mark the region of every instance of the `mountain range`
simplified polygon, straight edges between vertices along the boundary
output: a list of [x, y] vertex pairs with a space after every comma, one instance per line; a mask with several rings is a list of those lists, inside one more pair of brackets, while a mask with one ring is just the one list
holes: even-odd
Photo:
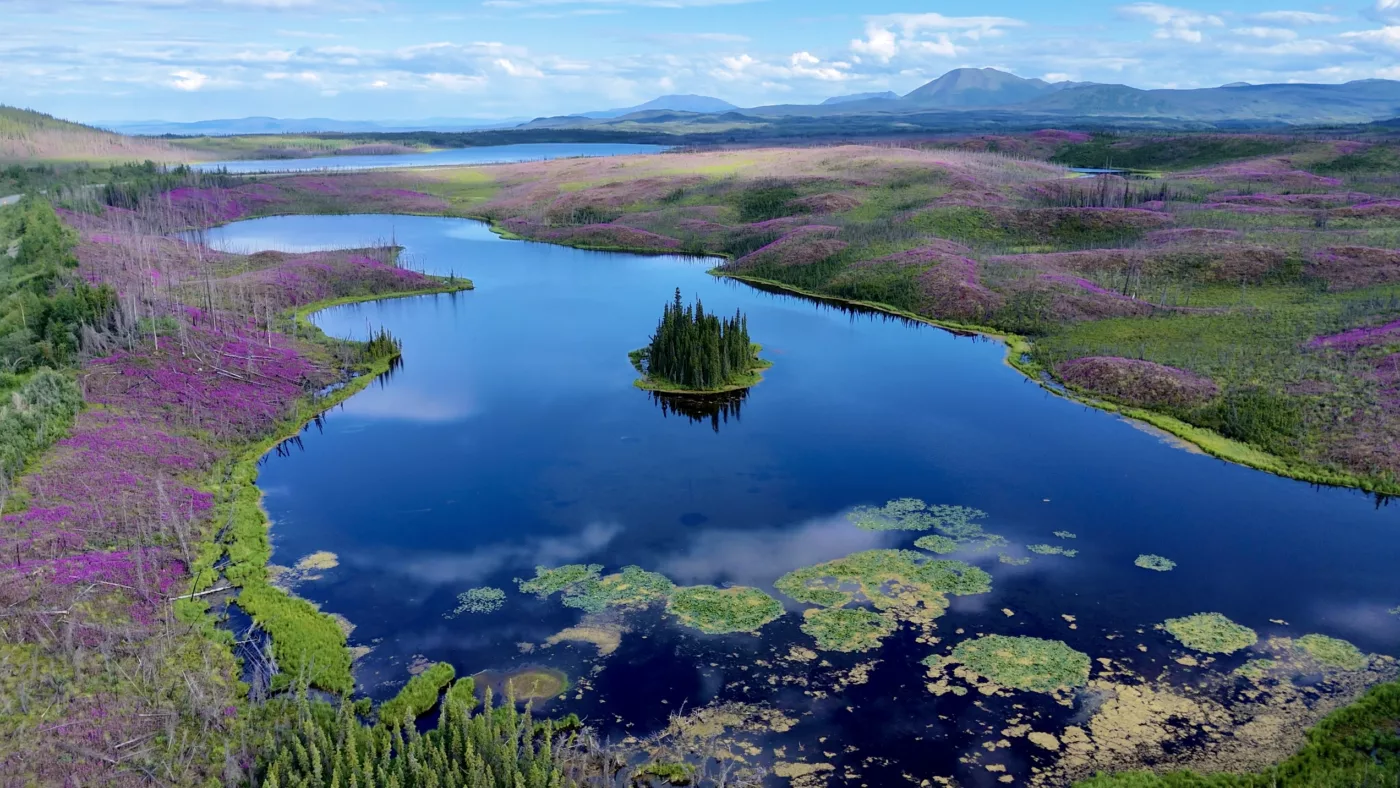
[[660, 125], [710, 127], [807, 119], [827, 125], [861, 126], [855, 119], [876, 119], [888, 126], [899, 116], [916, 117], [921, 128], [969, 128], [984, 123], [997, 126], [1030, 126], [1044, 123], [1121, 124], [1166, 127], [1222, 127], [1367, 123], [1400, 117], [1400, 81], [1372, 79], [1336, 84], [1252, 84], [1237, 82], [1211, 88], [1145, 90], [1124, 85], [1028, 79], [992, 68], [958, 68], [903, 95], [888, 91], [833, 96], [817, 104], [786, 104], [741, 108], [719, 98], [689, 94], [666, 95], [634, 106], [533, 119], [432, 118], [412, 121], [346, 121], [322, 118], [282, 119], [260, 117], [180, 123], [153, 121], [100, 124], [103, 128], [134, 135], [220, 135], [334, 132], [375, 133], [431, 130], [443, 132], [517, 128], [584, 128], [629, 130]]

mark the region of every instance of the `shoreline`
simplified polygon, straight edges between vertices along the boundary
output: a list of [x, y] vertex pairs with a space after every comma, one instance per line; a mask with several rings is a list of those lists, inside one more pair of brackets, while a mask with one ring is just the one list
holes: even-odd
[[1138, 407], [1122, 405], [1088, 395], [1058, 383], [1050, 386], [1042, 374], [1050, 373], [1037, 363], [1023, 359], [1031, 350], [1033, 342], [1025, 337], [979, 326], [935, 319], [882, 303], [824, 295], [780, 282], [714, 268], [708, 272], [715, 276], [773, 288], [814, 300], [852, 305], [926, 324], [956, 334], [974, 334], [1003, 342], [1006, 348], [1003, 363], [1019, 372], [1044, 390], [1062, 398], [1154, 427], [1194, 446], [1207, 455], [1220, 460], [1293, 480], [1334, 487], [1353, 489], [1376, 495], [1400, 495], [1400, 484], [1387, 485], [1340, 471], [1332, 471], [1309, 463], [1295, 462], [1232, 439], [1206, 428], [1198, 427], [1166, 414]]
[[[221, 579], [231, 593], [226, 602], [237, 604], [269, 638], [274, 655], [282, 665], [299, 662], [301, 657], [291, 653], [292, 644], [326, 659], [313, 667], [315, 672], [299, 677], [302, 683], [346, 696], [354, 692], [353, 659], [344, 631], [337, 619], [303, 598], [271, 584], [267, 570], [272, 554], [271, 533], [272, 521], [264, 505], [264, 491], [258, 486], [259, 468], [264, 457], [284, 441], [297, 437], [311, 421], [357, 394], [389, 370], [402, 354], [394, 353], [343, 371], [356, 373], [327, 395], [305, 397], [297, 403], [296, 410], [269, 436], [233, 450], [230, 457], [212, 471], [203, 488], [216, 496], [215, 521], [227, 523], [199, 545], [199, 559], [190, 567], [192, 595], [211, 590]], [[325, 299], [300, 306], [284, 313], [295, 321], [295, 335], [315, 344], [348, 341], [328, 335], [308, 319], [314, 313], [337, 306], [410, 297], [450, 294], [475, 289], [470, 280], [458, 277], [458, 282], [425, 289]], [[220, 622], [212, 614], [209, 598], [194, 596], [174, 602], [176, 617], [189, 623], [198, 620], [211, 629], [210, 636], [219, 640]], [[215, 568], [227, 557], [222, 573]], [[288, 670], [274, 675], [289, 676]]]

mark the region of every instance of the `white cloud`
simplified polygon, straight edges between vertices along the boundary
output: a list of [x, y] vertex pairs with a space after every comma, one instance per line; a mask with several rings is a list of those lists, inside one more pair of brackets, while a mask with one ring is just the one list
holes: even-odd
[[1378, 29], [1343, 33], [1342, 38], [1352, 40], [1364, 45], [1400, 51], [1400, 25], [1392, 25]]
[[1190, 43], [1202, 43], [1204, 36], [1201, 27], [1221, 27], [1224, 23], [1220, 17], [1191, 10], [1149, 2], [1141, 2], [1119, 7], [1119, 11], [1124, 17], [1144, 19], [1158, 26], [1154, 34], [1154, 38], [1178, 40]]
[[543, 72], [533, 66], [527, 64], [523, 65], [517, 64], [506, 58], [499, 58], [494, 61], [495, 65], [507, 74], [513, 77], [518, 77], [539, 78], [544, 76]]
[[1235, 28], [1230, 31], [1234, 34], [1252, 38], [1278, 40], [1292, 40], [1298, 38], [1298, 33], [1292, 29], [1262, 26], [1252, 26], [1254, 27]]
[[664, 8], [678, 8], [709, 7], [753, 3], [761, 0], [485, 0], [481, 6], [488, 7], [512, 9], [584, 5], [591, 6], [622, 6]]
[[1297, 26], [1336, 23], [1342, 21], [1340, 17], [1329, 14], [1301, 11], [1280, 10], [1253, 14], [1249, 18], [1253, 20], [1277, 24], [1284, 24]]
[[185, 69], [175, 71], [171, 75], [173, 78], [170, 83], [171, 86], [179, 90], [186, 91], [198, 91], [208, 80], [208, 76], [202, 73], [193, 70]]
[[999, 36], [1008, 28], [1022, 27], [1026, 24], [1020, 20], [1004, 17], [979, 16], [975, 17], [948, 17], [938, 13], [892, 14], [865, 17], [865, 38], [851, 40], [850, 49], [860, 55], [868, 55], [886, 64], [902, 53], [943, 57], [954, 57], [960, 52], [953, 38], [957, 36], [973, 41]]

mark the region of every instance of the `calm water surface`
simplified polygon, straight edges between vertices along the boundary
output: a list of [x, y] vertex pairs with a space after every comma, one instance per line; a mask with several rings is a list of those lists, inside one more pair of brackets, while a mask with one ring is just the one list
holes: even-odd
[[409, 167], [494, 164], [562, 158], [608, 156], [655, 153], [665, 150], [665, 146], [621, 143], [536, 143], [451, 149], [424, 153], [381, 155], [351, 155], [294, 159], [245, 160], [201, 163], [192, 166], [204, 170], [223, 169], [235, 173], [274, 172], [294, 172]]
[[[919, 659], [972, 633], [1026, 634], [1063, 640], [1089, 655], [1137, 659], [1145, 672], [1169, 663], [1175, 642], [1151, 626], [1167, 618], [1215, 610], [1266, 635], [1323, 632], [1380, 653], [1400, 654], [1400, 618], [1385, 612], [1400, 603], [1400, 510], [1353, 491], [1316, 488], [1183, 451], [1108, 414], [1052, 396], [1005, 365], [1001, 344], [768, 292], [709, 276], [707, 260], [590, 252], [500, 239], [467, 220], [378, 216], [270, 217], [217, 230], [213, 241], [236, 249], [345, 247], [394, 236], [414, 268], [472, 277], [476, 291], [330, 309], [317, 317], [328, 333], [355, 337], [383, 324], [404, 341], [403, 368], [350, 400], [265, 463], [260, 480], [274, 524], [275, 563], [287, 565], [316, 550], [336, 552], [341, 565], [299, 592], [357, 625], [351, 642], [374, 647], [357, 668], [363, 690], [378, 699], [392, 695], [414, 658], [451, 661], [461, 674], [543, 664], [586, 678], [582, 693], [547, 706], [550, 712], [577, 711], [611, 735], [654, 731], [672, 712], [721, 698], [770, 700], [803, 721], [776, 742], [837, 752], [827, 758], [879, 785], [905, 771], [994, 785], [997, 775], [957, 762], [986, 737], [966, 735], [976, 699], [929, 695]], [[994, 576], [990, 594], [954, 598], [934, 648], [902, 632], [874, 655], [823, 654], [837, 667], [879, 659], [868, 681], [822, 700], [775, 678], [761, 666], [794, 644], [811, 645], [791, 614], [752, 635], [705, 636], [652, 614], [638, 617], [616, 653], [600, 659], [586, 643], [522, 650], [579, 621], [581, 612], [517, 593], [515, 582], [540, 564], [599, 563], [609, 571], [634, 563], [683, 583], [744, 584], [766, 589], [786, 571], [873, 547], [908, 546], [918, 534], [861, 532], [843, 517], [850, 507], [908, 496], [987, 510], [987, 530], [1006, 536], [1017, 552], [1071, 530], [1079, 557], [1036, 556], [1027, 566], [1002, 566], [993, 554], [973, 558]], [[742, 308], [773, 369], [725, 418], [691, 420], [636, 390], [626, 352], [645, 343], [674, 288], [722, 313]], [[446, 619], [459, 592], [490, 585], [509, 592], [500, 612]], [[1178, 569], [1160, 574], [1133, 566], [1142, 552], [1172, 557]], [[1040, 756], [1017, 745], [1008, 757], [1015, 775]], [[819, 736], [837, 737], [841, 747], [814, 744]]]

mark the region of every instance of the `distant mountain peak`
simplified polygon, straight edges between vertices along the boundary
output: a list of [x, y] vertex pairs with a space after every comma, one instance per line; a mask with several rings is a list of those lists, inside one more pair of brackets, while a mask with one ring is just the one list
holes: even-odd
[[998, 106], [1017, 104], [1061, 88], [1039, 79], [1028, 79], [992, 68], [957, 68], [903, 96], [902, 101], [933, 107], [965, 107]]
[[720, 113], [740, 108], [719, 98], [693, 94], [668, 94], [635, 106], [590, 112], [578, 113], [584, 117], [598, 119], [619, 117], [637, 112], [659, 110], [704, 113]]
[[821, 102], [822, 105], [830, 105], [869, 100], [895, 100], [899, 98], [898, 94], [892, 91], [883, 91], [879, 92], [866, 92], [836, 96], [828, 98]]

